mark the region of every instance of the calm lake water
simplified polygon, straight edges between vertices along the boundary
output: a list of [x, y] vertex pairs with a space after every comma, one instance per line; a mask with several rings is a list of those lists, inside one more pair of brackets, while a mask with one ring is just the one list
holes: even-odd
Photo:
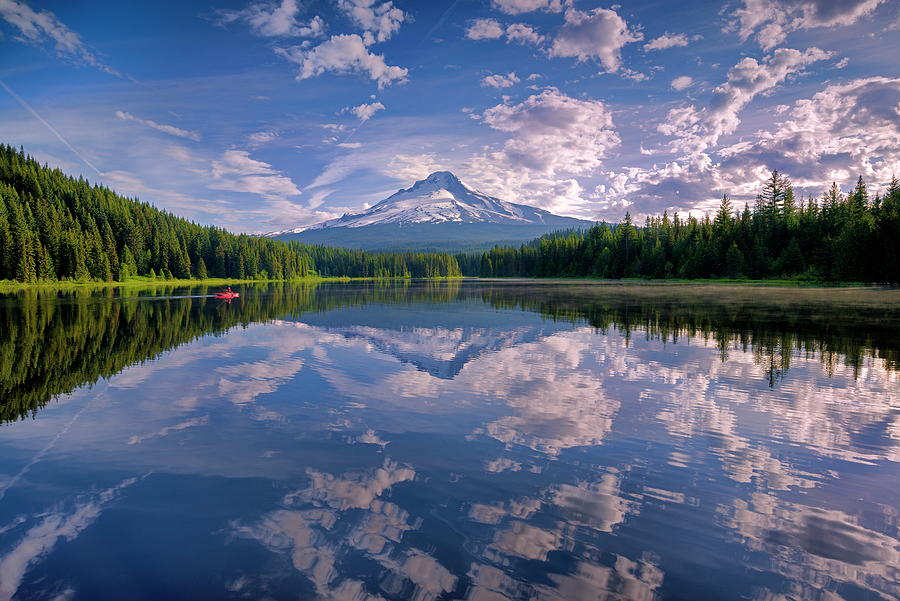
[[223, 600], [227, 599], [466, 600], [880, 600], [900, 597], [900, 291], [489, 282], [420, 282], [248, 286], [233, 304], [202, 296], [206, 289], [157, 289], [139, 293], [25, 293], [0, 297], [0, 600]]

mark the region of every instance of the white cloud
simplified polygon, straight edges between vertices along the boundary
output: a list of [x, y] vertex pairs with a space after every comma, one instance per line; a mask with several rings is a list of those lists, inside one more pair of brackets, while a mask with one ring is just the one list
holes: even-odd
[[358, 170], [370, 167], [373, 163], [375, 158], [366, 152], [349, 152], [342, 154], [330, 162], [325, 167], [303, 191], [306, 192], [320, 187], [331, 186], [340, 182]]
[[693, 79], [689, 76], [679, 76], [672, 80], [671, 85], [672, 88], [678, 91], [681, 91], [689, 87], [693, 84]]
[[681, 47], [686, 46], [690, 43], [684, 34], [673, 34], [665, 33], [665, 34], [655, 39], [644, 45], [644, 50], [647, 51], [660, 50], [675, 47]]
[[258, 233], [266, 230], [259, 227], [260, 224], [268, 224], [268, 231], [281, 231], [285, 229], [295, 227], [299, 224], [310, 224], [319, 223], [340, 217], [346, 209], [336, 208], [331, 208], [320, 210], [312, 206], [304, 206], [286, 199], [270, 200], [267, 206], [254, 212], [254, 223], [258, 227], [254, 230]]
[[544, 42], [544, 37], [527, 24], [515, 23], [507, 26], [505, 33], [508, 41], [523, 44], [539, 45]]
[[648, 80], [651, 77], [643, 73], [627, 68], [622, 68], [620, 71], [621, 76], [624, 78], [639, 82]]
[[396, 154], [388, 164], [385, 173], [390, 176], [405, 182], [411, 182], [424, 179], [429, 175], [434, 172], [447, 170], [445, 165], [438, 160], [437, 156], [433, 153], [427, 153], [418, 155], [402, 154]]
[[483, 121], [494, 129], [510, 133], [511, 137], [504, 145], [503, 153], [511, 164], [549, 175], [559, 172], [586, 174], [597, 168], [606, 152], [621, 142], [614, 128], [611, 113], [603, 102], [596, 100], [581, 100], [570, 97], [552, 87], [539, 93], [531, 96], [519, 104], [501, 104], [488, 109], [482, 115]]
[[703, 152], [717, 143], [720, 137], [734, 132], [740, 123], [739, 112], [756, 96], [771, 89], [789, 77], [801, 71], [807, 65], [829, 58], [831, 54], [817, 48], [810, 48], [803, 52], [793, 49], [781, 48], [761, 61], [748, 57], [743, 59], [729, 70], [726, 82], [715, 88], [712, 99], [708, 106], [683, 105], [670, 110], [665, 123], [658, 125], [658, 131], [673, 138], [671, 149], [691, 153]]
[[900, 173], [900, 152], [897, 148], [897, 107], [900, 103], [900, 78], [872, 77], [827, 86], [811, 97], [799, 100], [779, 111], [781, 121], [772, 127], [749, 136], [743, 135], [741, 141], [707, 154], [700, 153], [649, 168], [633, 167], [605, 174], [606, 183], [594, 190], [602, 205], [612, 206], [626, 202], [634, 202], [641, 209], [631, 214], [655, 214], [665, 209], [713, 211], [723, 193], [750, 201], [773, 168], [790, 175], [798, 194], [820, 195], [833, 180], [846, 187], [852, 186], [860, 174], [875, 189], [886, 184], [894, 174]]
[[174, 159], [180, 163], [185, 164], [197, 160], [188, 148], [180, 145], [174, 145], [164, 148], [162, 152], [166, 155]]
[[288, 60], [299, 65], [300, 69], [296, 79], [302, 80], [317, 76], [327, 72], [342, 74], [362, 74], [377, 82], [379, 89], [396, 82], [404, 82], [408, 73], [408, 69], [387, 65], [383, 56], [370, 53], [362, 37], [355, 34], [333, 36], [327, 41], [309, 50], [297, 46], [285, 49], [280, 48], [275, 51]]
[[[522, 202], [563, 214], [592, 218], [596, 212], [591, 201], [586, 199], [582, 185], [573, 176], [591, 176], [602, 164], [602, 160], [609, 151], [621, 143], [608, 108], [602, 101], [571, 98], [554, 88], [548, 88], [515, 105], [507, 102], [488, 109], [479, 116], [490, 128], [510, 134], [501, 148], [471, 157], [459, 166], [469, 181], [485, 192], [514, 202]], [[432, 171], [441, 165], [428, 165]]]
[[597, 60], [608, 74], [615, 72], [621, 67], [621, 50], [626, 44], [642, 40], [643, 36], [640, 32], [630, 29], [625, 21], [613, 10], [599, 8], [584, 12], [570, 7], [565, 14], [565, 22], [554, 40], [549, 52], [551, 57], [572, 57], [582, 61], [593, 59]]
[[338, 7], [348, 15], [354, 23], [364, 31], [364, 40], [368, 46], [376, 42], [384, 42], [398, 31], [405, 18], [404, 12], [398, 8], [394, 7], [391, 1], [379, 3], [375, 0], [338, 0]]
[[307, 203], [308, 207], [312, 209], [317, 208], [322, 205], [327, 197], [334, 192], [334, 190], [328, 189], [319, 189], [312, 193]]
[[561, 12], [564, 3], [560, 0], [492, 0], [493, 7], [507, 14], [519, 14], [541, 10], [548, 12]]
[[845, 57], [844, 57], [833, 66], [837, 69], [842, 69], [846, 67], [849, 63], [849, 58]]
[[751, 139], [722, 150], [723, 166], [735, 178], [759, 166], [778, 169], [791, 175], [796, 184], [822, 189], [832, 180], [851, 185], [859, 174], [874, 184], [883, 184], [900, 171], [900, 151], [896, 143], [898, 132], [898, 107], [900, 103], [900, 78], [872, 77], [828, 86], [810, 98], [797, 100], [786, 112], [786, 119], [771, 129], [757, 132]]
[[236, 21], [243, 21], [247, 23], [254, 34], [266, 37], [305, 37], [314, 38], [323, 35], [325, 27], [325, 23], [319, 16], [315, 16], [306, 23], [298, 21], [299, 6], [296, 0], [282, 0], [280, 4], [274, 3], [260, 3], [252, 4], [240, 11], [219, 11], [218, 16], [218, 24], [225, 24]]
[[481, 83], [481, 87], [491, 87], [499, 89], [511, 87], [520, 81], [519, 77], [517, 76], [515, 72], [511, 72], [506, 75], [500, 74], [496, 74], [484, 77]]
[[268, 199], [273, 200], [289, 196], [299, 195], [300, 191], [289, 177], [278, 175], [273, 176], [247, 176], [213, 183], [208, 186], [212, 189], [230, 191], [234, 192], [256, 194]]
[[136, 122], [170, 135], [190, 139], [195, 141], [199, 141], [201, 137], [198, 132], [186, 130], [170, 125], [160, 124], [153, 121], [137, 117], [127, 112], [120, 111], [116, 111], [115, 116], [120, 120]]
[[13, 0], [0, 0], [0, 17], [17, 28], [22, 36], [21, 40], [37, 44], [48, 40], [54, 43], [57, 54], [62, 57], [89, 65], [114, 76], [122, 77], [122, 74], [100, 61], [94, 53], [84, 44], [79, 35], [60, 22], [52, 12], [45, 10], [36, 12], [27, 5]]
[[508, 42], [515, 42], [521, 44], [541, 45], [546, 39], [530, 26], [522, 23], [514, 23], [505, 27], [494, 19], [483, 18], [472, 21], [466, 31], [466, 37], [474, 40], [499, 39], [505, 37]]
[[222, 159], [212, 161], [212, 173], [213, 177], [218, 178], [228, 175], [267, 175], [276, 173], [275, 169], [267, 163], [251, 159], [248, 151], [232, 150], [228, 150], [223, 153]]
[[743, 6], [733, 13], [734, 20], [727, 30], [737, 30], [742, 41], [754, 35], [762, 48], [768, 50], [782, 43], [792, 31], [824, 27], [849, 26], [872, 12], [885, 0], [743, 0]]
[[[204, 219], [208, 219], [208, 215], [215, 215], [219, 216], [231, 212], [233, 208], [225, 201], [220, 200], [200, 198], [172, 190], [158, 188], [145, 184], [143, 180], [135, 174], [124, 170], [103, 171], [103, 179], [104, 183], [115, 189], [118, 193], [150, 200], [155, 204], [162, 203], [167, 209], [177, 211], [182, 215], [193, 217], [203, 214]], [[170, 155], [180, 153], [176, 151]], [[205, 171], [199, 173], [206, 175]]]
[[375, 102], [368, 104], [362, 104], [357, 106], [344, 109], [344, 111], [348, 111], [352, 113], [362, 121], [366, 121], [375, 115], [378, 111], [385, 110], [386, 107], [380, 102]]
[[476, 40], [491, 39], [498, 39], [504, 35], [504, 28], [499, 22], [494, 19], [481, 18], [483, 19], [477, 19], [470, 24], [466, 31], [466, 36], [470, 39]]
[[591, 220], [596, 216], [596, 203], [588, 198], [582, 185], [577, 179], [553, 175], [548, 176], [525, 168], [518, 171], [511, 170], [503, 153], [491, 153], [485, 156], [476, 157], [464, 163], [462, 170], [466, 175], [466, 180], [477, 187], [481, 191], [508, 201], [517, 202], [539, 207], [557, 214], [572, 216]]
[[283, 175], [267, 163], [250, 158], [249, 152], [238, 150], [229, 150], [224, 152], [220, 159], [212, 161], [211, 175], [214, 180], [207, 186], [212, 189], [236, 192], [257, 194], [269, 200], [277, 200], [289, 196], [299, 195], [300, 191], [290, 178]]
[[248, 142], [253, 145], [256, 146], [264, 144], [276, 139], [280, 135], [275, 130], [262, 130], [249, 134], [247, 137]]

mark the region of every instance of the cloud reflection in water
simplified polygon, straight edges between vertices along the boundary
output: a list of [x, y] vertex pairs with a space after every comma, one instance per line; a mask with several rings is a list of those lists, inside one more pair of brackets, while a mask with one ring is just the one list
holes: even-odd
[[[751, 599], [900, 597], [896, 486], [900, 473], [900, 420], [897, 372], [878, 356], [845, 363], [813, 351], [790, 351], [789, 369], [771, 381], [771, 356], [752, 345], [696, 332], [665, 338], [620, 322], [600, 330], [577, 318], [550, 320], [535, 310], [504, 306], [485, 292], [484, 301], [467, 296], [461, 310], [443, 294], [438, 303], [394, 301], [292, 315], [195, 341], [110, 378], [101, 403], [84, 408], [98, 393], [82, 387], [65, 403], [47, 405], [35, 421], [14, 423], [4, 429], [2, 478], [7, 481], [56, 436], [53, 453], [9, 488], [12, 506], [65, 507], [76, 498], [106, 506], [91, 483], [154, 471], [133, 494], [117, 496], [117, 507], [140, 509], [145, 494], [174, 515], [210, 516], [204, 531], [192, 533], [199, 548], [216, 549], [199, 570], [222, 564], [231, 570], [208, 598], [289, 597], [298, 579], [321, 599], [622, 600], [733, 595]], [[10, 510], [0, 513], [0, 564], [6, 596], [98, 595], [82, 581], [44, 583], [35, 576], [58, 553], [61, 539], [75, 552], [92, 553], [86, 532], [97, 518], [77, 519], [79, 508], [36, 515]], [[146, 541], [176, 540], [178, 526], [162, 519]], [[165, 564], [172, 582], [189, 582], [189, 568]], [[121, 520], [116, 527], [136, 541], [139, 524]], [[67, 465], [78, 466], [80, 483], [65, 479]]]

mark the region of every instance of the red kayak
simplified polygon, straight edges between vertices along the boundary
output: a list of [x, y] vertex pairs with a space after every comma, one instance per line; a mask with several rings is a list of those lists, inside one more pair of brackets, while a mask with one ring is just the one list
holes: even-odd
[[239, 298], [239, 293], [233, 292], [220, 292], [213, 295], [217, 298], [226, 299], [230, 299]]

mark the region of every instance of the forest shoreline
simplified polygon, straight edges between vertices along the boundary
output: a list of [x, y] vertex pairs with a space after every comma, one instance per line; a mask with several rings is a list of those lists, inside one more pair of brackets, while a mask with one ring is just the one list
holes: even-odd
[[30, 289], [53, 290], [135, 288], [180, 287], [208, 287], [281, 283], [314, 284], [329, 282], [373, 281], [424, 281], [474, 279], [463, 276], [431, 277], [403, 277], [399, 276], [385, 277], [315, 276], [307, 276], [298, 278], [284, 279], [237, 279], [223, 278], [191, 279], [167, 279], [138, 278], [122, 281], [61, 281], [21, 282], [14, 280], [0, 280], [0, 294], [17, 292]]
[[187, 279], [173, 279], [169, 280], [145, 278], [137, 278], [122, 282], [73, 281], [20, 282], [13, 280], [0, 280], [0, 294], [8, 294], [35, 289], [46, 290], [105, 289], [127, 288], [136, 289], [166, 287], [208, 287], [281, 283], [314, 284], [330, 282], [373, 281], [451, 281], [470, 280], [484, 282], [525, 282], [538, 284], [571, 283], [592, 283], [600, 285], [641, 285], [665, 287], [682, 285], [822, 289], [898, 289], [898, 286], [885, 283], [798, 280], [784, 279], [742, 279], [726, 278], [692, 279], [674, 278], [662, 279], [628, 278], [613, 279], [594, 277], [481, 277], [474, 276], [424, 277], [384, 277], [308, 276], [289, 279], [231, 279], [227, 278]]
[[666, 286], [687, 285], [702, 285], [715, 286], [719, 285], [734, 286], [748, 286], [791, 288], [850, 288], [873, 289], [897, 289], [898, 286], [885, 283], [854, 282], [777, 279], [700, 278], [696, 279], [670, 278], [662, 279], [628, 278], [615, 279], [585, 276], [569, 277], [510, 277], [483, 277], [473, 278], [481, 281], [562, 283], [593, 283], [610, 285], [621, 284], [637, 284]]

